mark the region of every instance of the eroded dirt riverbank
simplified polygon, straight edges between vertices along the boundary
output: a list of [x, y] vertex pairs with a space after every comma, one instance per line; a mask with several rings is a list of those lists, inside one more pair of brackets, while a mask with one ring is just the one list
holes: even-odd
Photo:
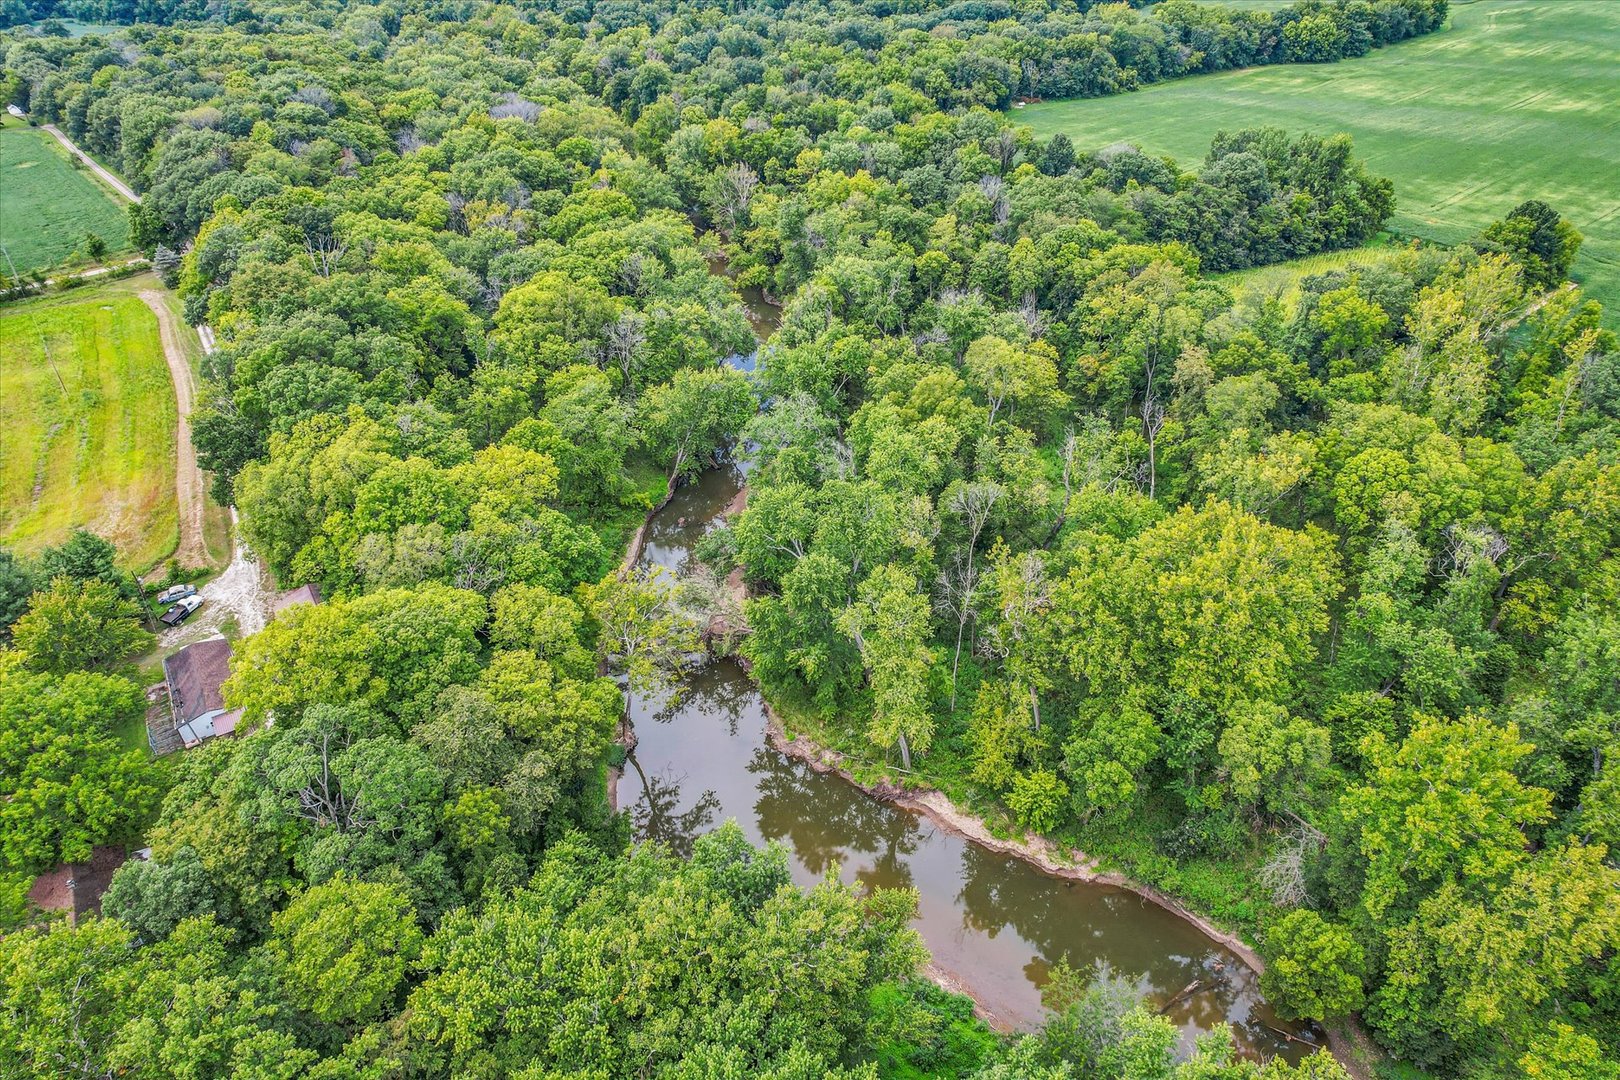
[[[920, 898], [917, 925], [935, 960], [927, 974], [948, 988], [973, 998], [987, 1021], [1002, 1029], [1030, 1028], [1041, 1020], [1040, 990], [1050, 965], [1061, 958], [1158, 1006], [1181, 1030], [1183, 1047], [1220, 1022], [1231, 1023], [1240, 1046], [1253, 1054], [1299, 1057], [1309, 1049], [1303, 1029], [1276, 1018], [1258, 991], [1259, 958], [1234, 936], [1154, 890], [1105, 871], [1043, 840], [1003, 840], [939, 793], [855, 784], [837, 756], [805, 739], [788, 739], [749, 675], [734, 661], [720, 659], [694, 672], [678, 702], [640, 701], [632, 709], [635, 757], [616, 785], [616, 802], [632, 815], [636, 834], [687, 851], [693, 839], [732, 817], [754, 843], [783, 842], [796, 883], [811, 886], [830, 873], [864, 887], [913, 887]], [[679, 490], [641, 529], [628, 564], [656, 565], [677, 574], [688, 568], [693, 545], [727, 509], [740, 505], [746, 476], [728, 465]]]

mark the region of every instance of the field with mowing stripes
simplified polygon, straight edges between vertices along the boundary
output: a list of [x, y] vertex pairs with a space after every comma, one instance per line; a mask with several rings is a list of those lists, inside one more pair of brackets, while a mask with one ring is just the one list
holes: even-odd
[[1108, 98], [1031, 104], [1016, 115], [1042, 138], [1063, 131], [1084, 151], [1126, 140], [1191, 163], [1202, 159], [1214, 132], [1245, 127], [1276, 126], [1296, 132], [1348, 132], [1374, 172], [1394, 179], [1398, 205], [1390, 230], [1450, 245], [1465, 239], [1527, 198], [1541, 198], [1566, 216], [1586, 237], [1572, 275], [1620, 321], [1620, 3], [1609, 0], [1453, 0], [1451, 25], [1444, 31], [1336, 64], [1275, 66], [1190, 78]]
[[[130, 251], [128, 221], [124, 207], [85, 170], [74, 168], [67, 154], [49, 133], [9, 118], [0, 129], [0, 240], [19, 274], [56, 267], [71, 260], [87, 233], [93, 232], [107, 242], [107, 258]], [[0, 273], [9, 277], [13, 269], [0, 257]]]
[[175, 469], [177, 412], [155, 316], [136, 294], [137, 285], [151, 278], [136, 278], [0, 307], [0, 431], [0, 542], [27, 553], [63, 539], [74, 526], [83, 526], [113, 541], [130, 567], [143, 570], [174, 550], [178, 533]]

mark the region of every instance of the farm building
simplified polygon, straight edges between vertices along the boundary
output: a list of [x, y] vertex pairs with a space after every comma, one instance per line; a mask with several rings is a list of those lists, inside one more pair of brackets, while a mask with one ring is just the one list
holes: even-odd
[[278, 614], [289, 608], [304, 604], [319, 604], [322, 600], [318, 585], [311, 583], [280, 593], [273, 604], [273, 615]]
[[[191, 748], [212, 737], [233, 734], [241, 716], [240, 710], [226, 710], [220, 688], [228, 676], [232, 651], [230, 643], [221, 636], [189, 645], [164, 660], [165, 679], [172, 716], [172, 726], [182, 746]], [[154, 743], [154, 751], [165, 752]]]
[[86, 915], [99, 913], [102, 895], [108, 887], [116, 870], [126, 861], [124, 848], [111, 846], [96, 846], [88, 862], [65, 863], [35, 879], [28, 891], [28, 900], [36, 907], [45, 911], [65, 911], [73, 923]]

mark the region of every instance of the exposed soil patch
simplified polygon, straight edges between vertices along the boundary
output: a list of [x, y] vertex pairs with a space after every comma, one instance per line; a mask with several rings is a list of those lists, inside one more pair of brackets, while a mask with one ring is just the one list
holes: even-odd
[[275, 593], [263, 568], [241, 539], [238, 517], [233, 508], [232, 518], [235, 535], [233, 560], [220, 575], [198, 590], [204, 604], [188, 621], [161, 634], [159, 638], [160, 647], [167, 652], [189, 643], [220, 635], [228, 622], [234, 622], [236, 638], [246, 637], [264, 628], [272, 613]]

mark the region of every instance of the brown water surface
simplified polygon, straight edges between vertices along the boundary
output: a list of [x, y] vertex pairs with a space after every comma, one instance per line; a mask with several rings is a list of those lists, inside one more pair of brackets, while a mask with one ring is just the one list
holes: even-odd
[[[1281, 1054], [1296, 1061], [1306, 1047], [1279, 1034], [1277, 1028], [1306, 1036], [1298, 1026], [1277, 1020], [1259, 993], [1256, 975], [1235, 955], [1174, 914], [1124, 889], [1054, 879], [1015, 858], [995, 854], [939, 828], [926, 819], [873, 799], [834, 774], [820, 774], [772, 749], [765, 738], [766, 714], [758, 688], [734, 663], [720, 660], [696, 672], [674, 708], [638, 701], [632, 716], [639, 743], [620, 786], [620, 802], [633, 816], [638, 837], [664, 841], [685, 852], [694, 838], [733, 817], [752, 842], [781, 841], [790, 848], [794, 878], [805, 886], [836, 870], [844, 880], [868, 886], [915, 887], [921, 897], [917, 926], [936, 961], [998, 1017], [1022, 1029], [1036, 1026], [1041, 1016], [1039, 993], [1050, 964], [1065, 955], [1073, 965], [1119, 981], [1152, 1002], [1165, 1002], [1193, 982], [1210, 982], [1211, 988], [1176, 1002], [1166, 1014], [1180, 1027], [1184, 1051], [1198, 1034], [1229, 1021], [1242, 1048], [1260, 1055]], [[737, 494], [747, 470], [731, 464], [680, 490], [650, 525], [643, 561], [680, 573], [695, 542]]]

